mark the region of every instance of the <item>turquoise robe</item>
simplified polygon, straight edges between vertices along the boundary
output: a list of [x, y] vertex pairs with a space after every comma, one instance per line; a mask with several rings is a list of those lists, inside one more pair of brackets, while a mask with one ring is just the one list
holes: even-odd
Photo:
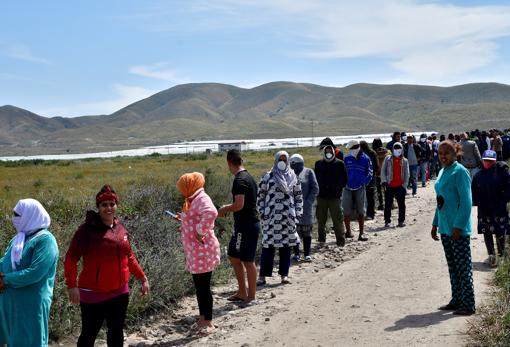
[[8, 247], [5, 256], [0, 259], [0, 272], [4, 272], [4, 282], [6, 287], [0, 293], [0, 344], [6, 344], [17, 347], [30, 346], [48, 346], [48, 322], [53, 293], [54, 283], [59, 253], [57, 244], [53, 235], [48, 230], [42, 230], [31, 236], [27, 237], [23, 250], [20, 264], [13, 273], [11, 263], [11, 256], [12, 240]]
[[456, 161], [448, 167], [441, 169], [436, 181], [435, 186], [436, 195], [444, 197], [444, 204], [442, 208], [436, 208], [434, 219], [432, 224], [437, 227], [440, 234], [451, 236], [455, 227], [461, 230], [461, 236], [466, 236], [471, 235], [472, 230], [471, 223], [472, 198], [471, 187], [471, 180], [470, 175], [467, 169]]

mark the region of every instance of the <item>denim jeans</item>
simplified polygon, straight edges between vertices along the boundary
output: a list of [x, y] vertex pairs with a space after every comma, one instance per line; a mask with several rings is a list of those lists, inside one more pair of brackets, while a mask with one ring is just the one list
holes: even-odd
[[418, 165], [411, 165], [409, 166], [410, 172], [410, 179], [409, 183], [411, 184], [412, 190], [412, 194], [415, 195], [417, 191], [417, 177]]

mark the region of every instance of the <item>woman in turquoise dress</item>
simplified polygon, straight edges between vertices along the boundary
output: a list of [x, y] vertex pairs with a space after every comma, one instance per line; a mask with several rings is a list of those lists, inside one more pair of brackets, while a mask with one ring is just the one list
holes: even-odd
[[58, 248], [54, 236], [47, 230], [50, 224], [50, 217], [44, 208], [36, 199], [24, 199], [19, 201], [14, 208], [12, 221], [17, 232], [16, 236], [11, 240], [5, 254], [0, 260], [0, 344], [6, 344], [10, 346], [48, 346], [48, 323], [58, 257]]
[[472, 197], [471, 192], [471, 179], [468, 170], [457, 161], [457, 157], [461, 154], [460, 145], [449, 140], [441, 142], [439, 146], [439, 159], [443, 167], [438, 176], [435, 186], [437, 201], [437, 206], [432, 226], [431, 235], [434, 240], [441, 240], [448, 265], [451, 287], [451, 301], [438, 309], [442, 310], [449, 310], [458, 315], [470, 315], [475, 313], [475, 301], [473, 283], [471, 251], [470, 245]]

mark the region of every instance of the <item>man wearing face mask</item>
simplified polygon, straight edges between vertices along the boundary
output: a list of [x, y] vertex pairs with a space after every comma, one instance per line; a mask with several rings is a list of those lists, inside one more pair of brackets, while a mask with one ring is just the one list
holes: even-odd
[[496, 160], [497, 156], [497, 152], [490, 150], [486, 150], [482, 156], [482, 163], [483, 169], [476, 173], [473, 178], [472, 189], [473, 205], [478, 207], [478, 233], [483, 234], [489, 257], [489, 264], [494, 267], [498, 265], [494, 247], [493, 233], [496, 237], [496, 244], [499, 258], [503, 258], [505, 243], [505, 235], [510, 232], [510, 224], [507, 207], [507, 204], [510, 200], [510, 174], [508, 165], [504, 162]]
[[392, 155], [385, 158], [381, 171], [381, 181], [385, 188], [385, 208], [384, 213], [385, 223], [385, 227], [390, 227], [391, 219], [391, 208], [393, 204], [393, 199], [396, 198], [399, 210], [398, 215], [398, 227], [405, 227], [405, 211], [406, 207], [405, 202], [405, 198], [407, 186], [409, 179], [409, 167], [408, 160], [403, 155], [403, 146], [399, 143], [395, 143], [393, 147]]
[[412, 188], [412, 195], [415, 196], [417, 192], [417, 182], [418, 160], [421, 154], [421, 147], [415, 143], [414, 135], [409, 135], [407, 138], [407, 143], [403, 145], [404, 157], [408, 159], [409, 166], [410, 172], [410, 184]]
[[364, 233], [364, 225], [366, 197], [365, 188], [372, 180], [373, 170], [370, 158], [360, 150], [360, 143], [356, 140], [351, 140], [348, 144], [349, 153], [345, 158], [345, 165], [347, 170], [348, 180], [343, 192], [342, 206], [344, 211], [344, 221], [346, 229], [346, 237], [353, 237], [350, 226], [351, 219], [357, 219], [359, 224], [359, 241], [367, 241], [368, 239]]
[[[297, 231], [299, 236], [303, 242], [304, 256], [304, 260], [309, 263], [312, 259], [310, 255], [313, 222], [313, 218], [312, 214], [313, 210], [313, 204], [319, 192], [319, 186], [314, 171], [304, 166], [304, 160], [302, 156], [296, 153], [290, 157], [290, 165], [298, 177], [301, 184], [303, 199], [303, 213], [298, 222], [297, 227]], [[300, 254], [299, 245], [294, 245], [294, 261], [300, 261]]]
[[323, 159], [316, 161], [314, 169], [319, 188], [319, 192], [317, 199], [316, 215], [318, 224], [318, 241], [321, 246], [326, 240], [326, 233], [325, 228], [329, 212], [332, 221], [336, 239], [336, 244], [342, 248], [345, 244], [345, 231], [343, 223], [343, 213], [341, 205], [342, 192], [347, 182], [347, 172], [343, 161], [336, 158], [334, 154], [336, 148], [331, 139], [327, 137], [319, 144], [323, 154]]

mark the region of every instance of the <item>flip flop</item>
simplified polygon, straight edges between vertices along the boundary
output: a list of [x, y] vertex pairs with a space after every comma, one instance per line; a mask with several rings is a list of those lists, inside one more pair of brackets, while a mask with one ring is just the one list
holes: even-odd
[[234, 294], [227, 298], [227, 301], [236, 302], [245, 301], [245, 299], [239, 296], [237, 295], [239, 294]]

